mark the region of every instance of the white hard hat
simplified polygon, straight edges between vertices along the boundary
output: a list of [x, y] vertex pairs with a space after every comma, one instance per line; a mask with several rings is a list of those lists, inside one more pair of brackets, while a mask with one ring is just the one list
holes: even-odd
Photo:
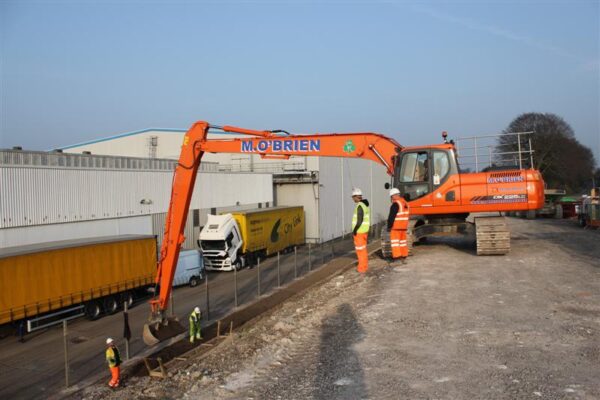
[[400, 195], [400, 193], [399, 189], [395, 188], [392, 188], [389, 192], [390, 197], [396, 195]]
[[106, 340], [106, 344], [108, 345], [114, 342], [115, 341], [111, 338], [107, 338]]
[[194, 312], [198, 314], [201, 312], [199, 307], [195, 307]]
[[362, 196], [362, 192], [361, 189], [357, 188], [353, 188], [352, 193], [353, 198], [355, 196]]

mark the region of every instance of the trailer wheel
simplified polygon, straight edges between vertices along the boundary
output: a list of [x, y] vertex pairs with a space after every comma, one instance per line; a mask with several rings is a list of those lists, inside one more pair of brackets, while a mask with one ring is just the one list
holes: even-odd
[[128, 308], [132, 306], [134, 301], [134, 296], [132, 292], [124, 292], [126, 293], [122, 294], [121, 300], [121, 304], [126, 303], [128, 307]]
[[86, 317], [90, 320], [96, 320], [101, 314], [101, 308], [99, 302], [95, 300], [93, 300], [86, 303], [85, 302], [84, 310]]
[[189, 281], [189, 286], [192, 287], [196, 287], [199, 283], [199, 277], [195, 276], [192, 276]]
[[103, 305], [104, 310], [107, 315], [111, 315], [118, 311], [119, 305], [116, 298], [113, 296], [109, 296], [104, 298]]

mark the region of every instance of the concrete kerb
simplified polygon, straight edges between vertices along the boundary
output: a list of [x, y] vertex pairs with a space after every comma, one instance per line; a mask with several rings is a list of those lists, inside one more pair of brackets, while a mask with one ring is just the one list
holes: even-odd
[[[222, 331], [228, 330], [233, 321], [233, 328], [237, 329], [289, 299], [304, 292], [313, 286], [326, 280], [334, 277], [346, 271], [356, 265], [357, 261], [354, 256], [342, 256], [332, 260], [321, 267], [310, 272], [298, 279], [293, 281], [238, 308], [220, 320]], [[140, 375], [141, 370], [145, 370], [144, 358], [155, 358], [160, 357], [166, 366], [173, 360], [192, 353], [196, 356], [201, 345], [192, 346], [187, 343], [188, 333], [183, 333], [144, 350], [122, 364], [122, 374], [129, 376]], [[108, 380], [108, 369], [99, 374], [79, 382], [49, 398], [50, 400], [66, 398], [74, 395], [92, 385]], [[212, 345], [203, 352], [202, 357], [218, 348], [220, 343], [217, 334], [217, 326], [219, 321], [214, 321], [203, 328], [204, 341], [201, 343]], [[372, 255], [381, 249], [381, 242], [377, 240], [368, 245], [368, 254]]]

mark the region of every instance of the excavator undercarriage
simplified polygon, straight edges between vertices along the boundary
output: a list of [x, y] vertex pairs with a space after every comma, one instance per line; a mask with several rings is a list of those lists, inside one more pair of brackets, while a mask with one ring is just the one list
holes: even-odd
[[[465, 236], [475, 239], [477, 255], [502, 255], [507, 254], [510, 250], [510, 232], [503, 216], [477, 216], [473, 218], [473, 223], [467, 220], [468, 215], [457, 215], [455, 216], [445, 216], [441, 218], [419, 219], [412, 219], [409, 224], [407, 239], [410, 256], [412, 253], [414, 243], [423, 242], [429, 237], [452, 236]], [[391, 258], [391, 249], [389, 235], [385, 226], [381, 232], [381, 237], [382, 241], [381, 245], [383, 258]]]

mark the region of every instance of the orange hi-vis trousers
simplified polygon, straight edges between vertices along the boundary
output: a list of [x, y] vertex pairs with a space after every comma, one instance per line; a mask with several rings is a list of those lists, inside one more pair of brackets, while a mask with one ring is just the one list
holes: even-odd
[[115, 388], [113, 387], [118, 387], [120, 383], [120, 369], [119, 365], [114, 367], [110, 367], [111, 376], [111, 380], [109, 382], [109, 386]]
[[392, 253], [392, 256], [394, 259], [408, 256], [407, 231], [408, 230], [400, 230], [392, 229], [390, 232], [390, 237]]
[[368, 260], [367, 243], [368, 233], [357, 233], [354, 237], [354, 243], [358, 261], [357, 271], [360, 273], [366, 273], [368, 269]]

